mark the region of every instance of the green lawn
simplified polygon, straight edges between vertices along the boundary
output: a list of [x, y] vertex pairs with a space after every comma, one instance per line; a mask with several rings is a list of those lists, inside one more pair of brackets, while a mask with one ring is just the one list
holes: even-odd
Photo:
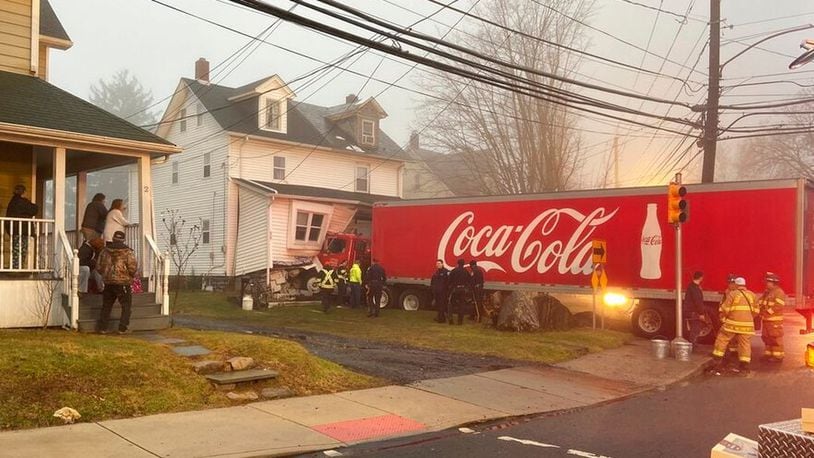
[[[188, 359], [176, 355], [166, 346], [158, 345], [127, 337], [80, 334], [57, 330], [1, 330], [0, 335], [0, 367], [4, 368], [0, 380], [0, 430], [57, 425], [62, 422], [51, 415], [64, 405], [79, 410], [83, 422], [226, 406], [234, 404], [191, 369]], [[303, 347], [294, 342], [266, 337], [229, 333], [175, 330], [164, 333], [207, 346], [216, 353], [206, 357], [252, 356], [260, 365], [281, 371], [280, 379], [264, 386], [286, 385], [299, 395], [324, 393], [382, 385], [381, 380], [351, 372], [335, 364], [310, 355]]]
[[379, 319], [369, 319], [361, 310], [337, 309], [328, 314], [323, 314], [317, 305], [279, 307], [268, 310], [247, 312], [230, 303], [225, 295], [217, 293], [184, 293], [173, 307], [174, 313], [178, 314], [261, 325], [327, 333], [341, 336], [458, 352], [486, 355], [545, 363], [554, 363], [574, 358], [590, 352], [619, 347], [630, 338], [629, 334], [613, 331], [595, 331], [581, 328], [567, 331], [524, 333], [501, 332], [477, 323], [467, 322], [462, 326], [452, 326], [434, 323], [435, 312], [426, 311], [412, 312], [384, 309]]

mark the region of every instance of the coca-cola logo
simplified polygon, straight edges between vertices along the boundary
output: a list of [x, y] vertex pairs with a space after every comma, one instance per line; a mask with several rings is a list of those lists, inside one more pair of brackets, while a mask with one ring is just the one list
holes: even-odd
[[642, 239], [642, 245], [662, 245], [662, 236], [657, 234], [658, 235], [643, 236]]
[[[560, 274], [590, 274], [592, 270], [592, 236], [597, 227], [609, 221], [617, 213], [618, 207], [610, 212], [601, 207], [586, 215], [572, 208], [546, 209], [526, 225], [476, 226], [474, 212], [468, 211], [461, 214], [452, 221], [441, 238], [438, 248], [438, 257], [448, 265], [455, 265], [454, 259], [464, 257], [477, 260], [480, 266], [487, 271], [492, 270], [506, 272], [506, 261], [511, 270], [517, 273], [523, 273], [533, 269], [542, 274], [554, 268]], [[573, 230], [567, 238], [554, 236], [555, 231], [562, 233], [572, 224]], [[506, 254], [510, 255], [508, 260], [501, 260]], [[449, 255], [454, 257], [451, 261]]]

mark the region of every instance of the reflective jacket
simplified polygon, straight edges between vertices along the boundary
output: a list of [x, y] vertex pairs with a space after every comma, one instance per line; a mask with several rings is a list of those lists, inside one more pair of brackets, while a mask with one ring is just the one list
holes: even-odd
[[358, 263], [354, 263], [349, 272], [348, 282], [352, 283], [361, 284], [362, 282], [362, 272], [360, 267]]
[[754, 324], [754, 318], [759, 312], [755, 294], [743, 287], [727, 291], [725, 298], [720, 307], [722, 325], [722, 329], [729, 332], [737, 334], [746, 334], [751, 335], [755, 333]]
[[322, 289], [334, 289], [336, 285], [337, 276], [333, 269], [324, 269], [323, 267], [319, 274], [320, 281], [319, 286]]
[[773, 289], [765, 291], [759, 300], [760, 314], [763, 320], [768, 322], [775, 321], [783, 321], [783, 309], [785, 305], [785, 292], [779, 287], [774, 287]]

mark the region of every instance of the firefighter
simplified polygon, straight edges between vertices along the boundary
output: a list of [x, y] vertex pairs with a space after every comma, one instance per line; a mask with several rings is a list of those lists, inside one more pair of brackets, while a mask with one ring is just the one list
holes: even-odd
[[336, 271], [337, 279], [337, 303], [340, 307], [346, 304], [347, 297], [347, 293], [348, 271], [346, 261], [342, 261]]
[[471, 279], [472, 283], [471, 285], [474, 302], [474, 312], [470, 317], [471, 319], [480, 321], [484, 284], [484, 274], [483, 269], [479, 268], [475, 260], [471, 260], [470, 263]]
[[755, 294], [746, 288], [746, 280], [742, 277], [736, 277], [730, 285], [720, 309], [720, 313], [722, 325], [718, 332], [713, 351], [713, 358], [717, 363], [713, 371], [716, 376], [725, 373], [725, 365], [723, 359], [730, 341], [735, 340], [737, 344], [739, 367], [734, 371], [748, 375], [751, 358], [751, 335], [755, 334], [754, 319], [758, 312]]
[[436, 269], [431, 278], [431, 289], [435, 306], [437, 310], [436, 322], [441, 323], [446, 322], [447, 290], [449, 275], [449, 271], [445, 268], [443, 260], [439, 259], [436, 262]]
[[465, 269], [465, 260], [459, 259], [455, 268], [449, 274], [447, 312], [446, 314], [449, 326], [453, 324], [453, 313], [457, 311], [458, 317], [458, 325], [463, 325], [463, 318], [468, 301], [471, 296], [471, 283], [472, 281], [470, 273]]
[[783, 309], [785, 305], [785, 293], [779, 286], [780, 281], [779, 276], [771, 272], [767, 272], [765, 276], [766, 289], [758, 301], [762, 323], [762, 337], [765, 347], [763, 359], [769, 362], [778, 363], [782, 362], [784, 357], [783, 338], [784, 333], [783, 328]]
[[332, 300], [332, 296], [336, 287], [337, 275], [333, 268], [330, 264], [328, 264], [323, 266], [319, 273], [319, 282], [321, 302], [324, 314], [329, 312]]

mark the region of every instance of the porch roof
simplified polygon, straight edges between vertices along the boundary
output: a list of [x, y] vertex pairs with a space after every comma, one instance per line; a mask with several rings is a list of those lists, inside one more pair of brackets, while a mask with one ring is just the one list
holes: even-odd
[[165, 151], [176, 146], [166, 140], [148, 131], [134, 125], [90, 103], [36, 77], [0, 71], [0, 118], [0, 124], [8, 124], [25, 127], [32, 127], [73, 134], [88, 135], [103, 139], [137, 142], [148, 149], [150, 144], [155, 145], [157, 151]]
[[274, 189], [280, 196], [303, 197], [319, 198], [350, 201], [356, 201], [365, 204], [371, 205], [376, 202], [385, 201], [401, 200], [397, 197], [357, 192], [345, 191], [309, 186], [284, 184], [242, 179], [237, 178], [234, 180], [240, 183]]

